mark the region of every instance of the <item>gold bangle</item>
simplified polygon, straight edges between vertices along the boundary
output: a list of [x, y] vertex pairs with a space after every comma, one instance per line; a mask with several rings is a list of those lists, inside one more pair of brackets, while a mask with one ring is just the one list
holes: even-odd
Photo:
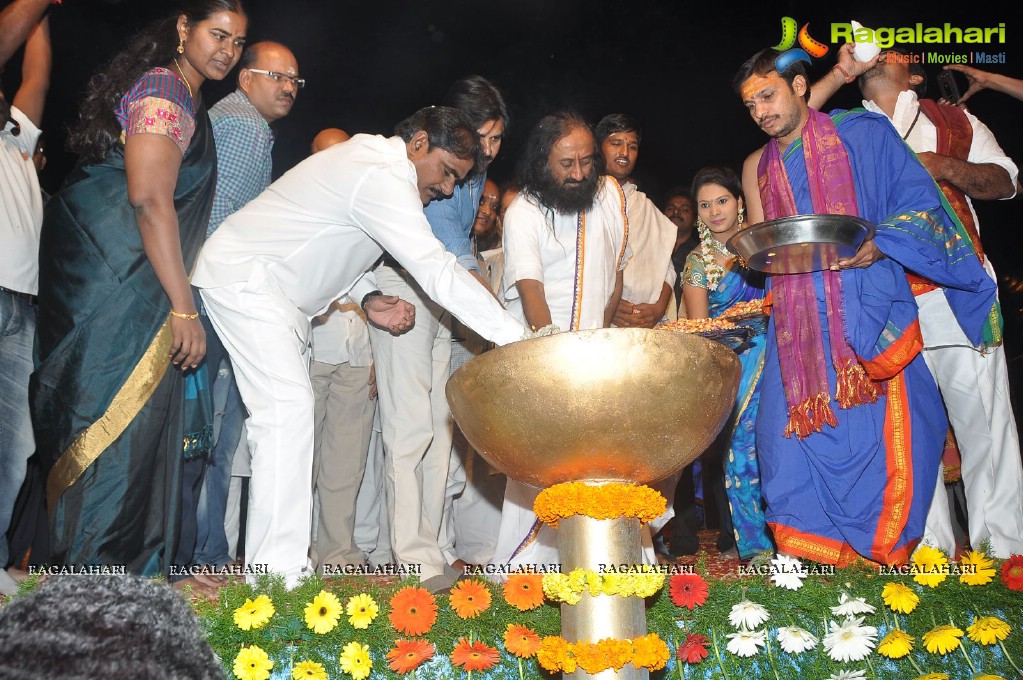
[[199, 313], [188, 314], [176, 312], [173, 309], [169, 312], [171, 316], [187, 320], [193, 320], [199, 317]]

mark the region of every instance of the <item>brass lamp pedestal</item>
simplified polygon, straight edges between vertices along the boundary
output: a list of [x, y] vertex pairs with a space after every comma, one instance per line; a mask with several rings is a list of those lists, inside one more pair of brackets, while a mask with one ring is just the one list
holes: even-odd
[[[642, 551], [639, 519], [623, 518], [608, 520], [596, 520], [583, 516], [574, 516], [560, 521], [558, 527], [558, 542], [563, 573], [569, 573], [574, 569], [585, 569], [594, 571], [627, 569], [642, 562]], [[581, 601], [574, 605], [561, 603], [562, 635], [568, 642], [586, 641], [595, 643], [604, 639], [635, 639], [646, 634], [645, 602], [641, 598], [606, 595], [592, 596], [584, 592]], [[650, 677], [647, 669], [638, 669], [630, 663], [618, 670], [611, 669], [593, 675], [579, 668], [573, 673], [564, 673], [563, 678], [586, 680], [593, 678], [627, 680], [642, 680]]]

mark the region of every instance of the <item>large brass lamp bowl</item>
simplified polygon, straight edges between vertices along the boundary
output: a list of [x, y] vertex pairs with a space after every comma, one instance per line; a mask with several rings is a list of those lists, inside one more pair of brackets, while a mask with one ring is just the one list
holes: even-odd
[[676, 472], [700, 455], [720, 431], [734, 404], [740, 377], [740, 365], [733, 351], [699, 336], [663, 330], [629, 329], [600, 329], [567, 333], [517, 342], [483, 354], [458, 369], [447, 383], [446, 393], [453, 415], [469, 443], [489, 462], [513, 479], [541, 488], [568, 481], [630, 481], [642, 484], [656, 481]]

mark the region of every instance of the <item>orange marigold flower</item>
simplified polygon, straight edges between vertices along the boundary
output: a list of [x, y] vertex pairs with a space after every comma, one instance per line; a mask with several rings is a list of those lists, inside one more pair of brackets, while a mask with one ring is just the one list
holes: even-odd
[[1023, 555], [1016, 554], [1012, 554], [1009, 559], [1004, 562], [1001, 569], [1001, 577], [1004, 584], [1008, 589], [1019, 591], [1023, 591]]
[[534, 630], [518, 624], [509, 624], [504, 635], [504, 642], [506, 650], [511, 654], [517, 657], [526, 659], [531, 658], [536, 655], [540, 645], [540, 641], [539, 637]]
[[478, 580], [461, 580], [451, 589], [449, 603], [451, 607], [461, 619], [475, 618], [489, 607], [491, 603], [491, 594], [487, 586]]
[[490, 670], [497, 662], [500, 656], [498, 650], [485, 644], [480, 641], [476, 641], [470, 644], [465, 638], [460, 638], [449, 658], [454, 665], [462, 667], [466, 672]]
[[577, 665], [574, 657], [570, 652], [570, 646], [568, 642], [559, 636], [547, 636], [542, 639], [536, 655], [538, 663], [547, 671], [553, 673], [562, 671], [566, 673], [574, 673]]
[[[608, 647], [600, 643], [592, 643], [580, 641], [571, 646], [578, 666], [590, 674], [596, 674], [608, 669], [611, 665], [608, 653]], [[617, 667], [620, 669], [624, 662]]]
[[671, 577], [669, 593], [671, 601], [677, 606], [692, 609], [705, 603], [709, 593], [709, 587], [706, 581], [698, 574], [676, 574]]
[[543, 604], [544, 600], [544, 595], [542, 587], [542, 575], [533, 573], [515, 573], [509, 575], [504, 585], [504, 598], [508, 604], [521, 611], [531, 610]]
[[559, 520], [576, 515], [583, 515], [597, 520], [634, 517], [645, 523], [663, 514], [666, 508], [666, 499], [651, 487], [621, 483], [609, 483], [597, 486], [579, 482], [570, 482], [553, 486], [541, 491], [534, 502], [534, 511], [540, 520], [556, 528]]
[[435, 650], [434, 646], [428, 641], [419, 639], [400, 639], [395, 641], [395, 647], [386, 653], [386, 657], [391, 670], [399, 674], [406, 674], [416, 669], [423, 663], [433, 657]]
[[632, 658], [633, 665], [638, 668], [646, 667], [650, 670], [658, 670], [665, 667], [670, 655], [670, 651], [667, 645], [658, 635], [652, 633], [641, 637], [635, 638], [632, 642], [633, 649]]
[[400, 633], [411, 636], [418, 636], [426, 634], [436, 621], [437, 613], [437, 607], [435, 599], [429, 592], [422, 588], [409, 586], [401, 589], [391, 598], [390, 603], [391, 610], [389, 617], [392, 626]]

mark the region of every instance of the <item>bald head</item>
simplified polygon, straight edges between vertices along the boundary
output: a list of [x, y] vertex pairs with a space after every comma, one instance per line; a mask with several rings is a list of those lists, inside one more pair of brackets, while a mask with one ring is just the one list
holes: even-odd
[[298, 90], [296, 80], [299, 76], [298, 65], [294, 54], [285, 46], [277, 42], [263, 41], [247, 47], [241, 59], [238, 80], [238, 87], [245, 95], [256, 110], [270, 123], [289, 114], [297, 96]]
[[350, 135], [342, 129], [336, 128], [326, 128], [318, 133], [314, 138], [312, 145], [312, 153], [316, 153], [332, 146], [346, 141], [350, 139]]

